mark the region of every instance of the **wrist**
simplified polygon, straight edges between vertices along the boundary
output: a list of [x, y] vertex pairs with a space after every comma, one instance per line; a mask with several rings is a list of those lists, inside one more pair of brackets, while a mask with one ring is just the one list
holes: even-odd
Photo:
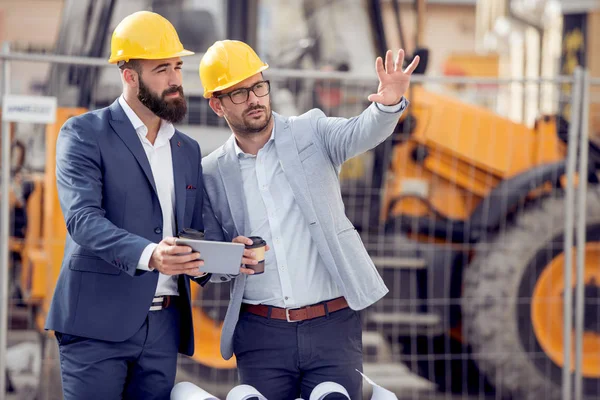
[[405, 96], [401, 96], [401, 97], [394, 101], [389, 103], [378, 103], [381, 105], [388, 107], [393, 107], [399, 105], [402, 101], [404, 97]]
[[404, 111], [408, 104], [408, 102], [403, 96], [400, 101], [396, 104], [392, 105], [385, 105], [381, 103], [375, 103], [375, 106], [381, 111], [387, 113], [396, 113]]

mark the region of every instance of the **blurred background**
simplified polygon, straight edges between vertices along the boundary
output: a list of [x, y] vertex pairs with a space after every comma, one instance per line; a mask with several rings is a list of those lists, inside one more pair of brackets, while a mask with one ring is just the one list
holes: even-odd
[[[42, 328], [62, 258], [66, 230], [56, 195], [54, 148], [60, 126], [70, 117], [111, 104], [122, 93], [118, 69], [107, 63], [112, 31], [125, 16], [140, 9], [158, 12], [174, 23], [184, 47], [197, 53], [184, 59], [184, 88], [190, 113], [178, 128], [198, 141], [207, 155], [230, 137], [229, 128], [207, 107], [197, 70], [203, 52], [217, 39], [240, 39], [250, 44], [270, 67], [264, 75], [271, 80], [273, 110], [293, 116], [318, 106], [331, 116], [352, 117], [368, 106], [367, 95], [377, 89], [374, 60], [388, 49], [406, 49], [408, 64], [416, 54], [422, 57], [408, 97], [412, 105], [400, 119], [392, 136], [374, 149], [345, 163], [339, 179], [348, 217], [357, 228], [391, 293], [363, 313], [365, 373], [380, 385], [407, 399], [600, 399], [600, 185], [600, 0], [0, 0], [1, 85], [2, 94], [56, 97], [55, 123], [3, 122], [2, 135], [10, 135], [10, 181], [0, 189], [9, 191], [10, 229], [2, 268], [8, 271], [8, 290], [0, 300], [8, 303], [4, 383], [8, 399], [58, 399], [62, 398], [56, 339]], [[180, 358], [177, 381], [190, 381], [223, 398], [237, 382], [235, 359], [224, 361], [219, 354], [219, 336], [228, 301], [229, 285], [213, 285], [193, 289], [196, 354]]]

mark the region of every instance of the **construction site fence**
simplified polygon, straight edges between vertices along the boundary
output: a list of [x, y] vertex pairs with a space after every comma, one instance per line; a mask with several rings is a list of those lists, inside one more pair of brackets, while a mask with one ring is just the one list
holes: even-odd
[[[518, 360], [513, 369], [518, 372], [524, 362], [536, 365], [537, 373], [554, 382], [563, 400], [580, 400], [600, 391], [600, 331], [597, 315], [587, 315], [600, 310], [595, 273], [585, 263], [594, 261], [600, 239], [588, 222], [600, 219], [600, 206], [589, 202], [600, 199], [600, 186], [588, 179], [596, 145], [595, 112], [600, 101], [600, 79], [592, 79], [584, 68], [577, 68], [573, 75], [542, 78], [504, 79], [482, 77], [413, 76], [407, 97], [411, 103], [406, 113], [415, 117], [416, 128], [405, 125], [387, 141], [341, 167], [340, 184], [348, 214], [391, 292], [376, 304], [363, 311], [365, 374], [404, 398], [503, 398], [517, 395], [520, 380], [510, 376], [511, 360]], [[2, 94], [46, 94], [53, 86], [59, 107], [74, 107], [81, 96], [75, 76], [91, 66], [96, 72], [87, 97], [92, 109], [108, 105], [120, 95], [121, 83], [117, 69], [104, 59], [9, 52], [0, 53]], [[478, 240], [457, 239], [453, 230], [460, 225], [463, 233], [473, 231], [463, 223], [490, 190], [518, 174], [517, 164], [537, 163], [511, 157], [537, 158], [522, 149], [534, 146], [536, 130], [544, 116], [561, 117], [562, 137], [564, 171], [554, 178], [563, 185], [540, 188], [545, 192], [507, 212], [492, 231], [484, 231]], [[369, 106], [366, 96], [377, 91], [377, 75], [269, 68], [263, 75], [271, 82], [272, 110], [285, 115], [295, 115], [320, 107], [328, 116], [351, 118]], [[548, 268], [558, 260], [546, 293], [556, 297], [531, 300], [544, 284], [523, 282], [520, 287], [496, 287], [469, 280], [469, 268], [488, 268], [487, 265], [518, 264], [514, 254], [523, 254], [518, 239], [526, 241], [526, 233], [543, 234], [534, 228], [539, 223], [545, 229], [561, 230], [559, 251], [551, 245], [545, 247]], [[10, 350], [15, 338], [27, 337], [10, 324], [21, 299], [13, 296], [19, 280], [10, 244], [12, 229], [9, 190], [2, 190], [0, 221], [0, 394], [8, 391], [4, 377], [11, 367]], [[179, 128], [200, 142], [204, 156], [218, 147], [231, 135], [226, 123], [212, 112], [202, 95], [197, 66], [183, 63], [183, 85], [190, 112]], [[20, 373], [33, 375], [32, 381], [12, 379], [40, 399], [62, 398], [57, 345], [51, 333], [38, 331], [31, 337], [40, 344], [40, 353], [32, 356], [42, 367], [23, 368]], [[224, 366], [220, 361], [180, 356], [177, 381], [187, 380], [221, 395], [239, 383], [235, 366]], [[513, 311], [515, 338], [520, 343], [510, 348], [482, 346], [482, 321], [463, 322], [478, 310], [476, 303], [490, 310], [489, 339], [499, 345], [504, 343], [493, 320], [499, 305], [537, 315], [538, 326], [523, 320], [523, 315]], [[23, 176], [46, 175], [44, 132], [41, 125], [17, 123], [17, 137], [25, 137], [29, 145]], [[218, 328], [227, 306], [229, 287], [225, 284], [199, 290], [192, 303]], [[2, 159], [0, 188], [9, 188], [15, 183], [11, 171], [10, 122], [2, 121]], [[415, 168], [402, 165], [403, 147], [412, 141], [411, 159], [424, 161]], [[439, 215], [439, 197], [458, 202], [453, 215]], [[488, 296], [465, 298], [460, 293], [467, 286], [475, 295], [485, 289]], [[499, 286], [513, 281], [499, 272], [495, 276]], [[560, 309], [560, 315], [539, 316], [539, 311]], [[200, 346], [219, 346], [215, 339], [199, 340]], [[540, 328], [558, 324], [557, 331], [539, 333]], [[488, 262], [476, 262], [478, 254], [490, 254]], [[525, 273], [540, 278], [546, 273], [540, 269]], [[492, 217], [489, 211], [478, 221], [485, 225]], [[510, 197], [511, 193], [500, 190], [489, 195]], [[520, 296], [524, 286], [530, 287], [532, 295]], [[441, 220], [446, 234], [436, 228]], [[442, 127], [436, 117], [447, 118]], [[528, 135], [507, 134], [506, 129]], [[401, 189], [393, 183], [400, 177]], [[36, 331], [33, 322], [26, 331]], [[485, 312], [475, 316], [485, 320]], [[535, 221], [542, 214], [548, 218]], [[65, 238], [43, 238], [58, 241]]]

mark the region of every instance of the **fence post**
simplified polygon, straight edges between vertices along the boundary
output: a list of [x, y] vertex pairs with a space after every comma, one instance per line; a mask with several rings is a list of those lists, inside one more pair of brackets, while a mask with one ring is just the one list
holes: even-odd
[[[0, 398], [4, 398], [7, 389], [6, 385], [7, 369], [7, 341], [8, 325], [9, 279], [9, 233], [10, 223], [9, 219], [10, 215], [9, 201], [11, 148], [10, 137], [10, 123], [3, 119], [1, 132], [2, 148], [2, 162], [0, 186], [1, 197], [0, 214]], [[5, 95], [9, 93], [10, 78], [10, 61], [6, 59], [2, 60], [3, 69], [3, 73], [0, 80]], [[8, 44], [5, 43], [2, 50], [4, 54], [9, 52]]]
[[564, 251], [565, 256], [564, 273], [564, 280], [563, 337], [563, 343], [564, 359], [562, 373], [562, 400], [571, 400], [572, 393], [571, 368], [571, 348], [572, 314], [572, 292], [570, 289], [572, 285], [572, 267], [575, 197], [574, 179], [577, 154], [577, 142], [579, 130], [581, 104], [582, 84], [582, 76], [583, 72], [581, 67], [577, 67], [574, 74], [574, 81], [571, 93], [571, 116], [569, 126], [567, 164], [566, 169], [567, 181], [565, 198], [566, 202], [565, 218]]
[[575, 400], [582, 400], [582, 364], [584, 309], [585, 298], [584, 297], [584, 281], [586, 241], [586, 211], [587, 189], [588, 162], [589, 148], [589, 132], [590, 88], [589, 71], [585, 71], [582, 76], [581, 113], [581, 132], [579, 144], [580, 153], [579, 160], [578, 201], [578, 211], [576, 251], [577, 256], [576, 261], [575, 337], [575, 362], [574, 395]]

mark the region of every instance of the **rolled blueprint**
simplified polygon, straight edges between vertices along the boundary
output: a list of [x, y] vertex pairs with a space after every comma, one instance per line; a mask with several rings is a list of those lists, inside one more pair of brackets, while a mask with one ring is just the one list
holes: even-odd
[[171, 392], [170, 400], [219, 400], [218, 398], [207, 392], [195, 385], [189, 382], [180, 382], [174, 386]]

